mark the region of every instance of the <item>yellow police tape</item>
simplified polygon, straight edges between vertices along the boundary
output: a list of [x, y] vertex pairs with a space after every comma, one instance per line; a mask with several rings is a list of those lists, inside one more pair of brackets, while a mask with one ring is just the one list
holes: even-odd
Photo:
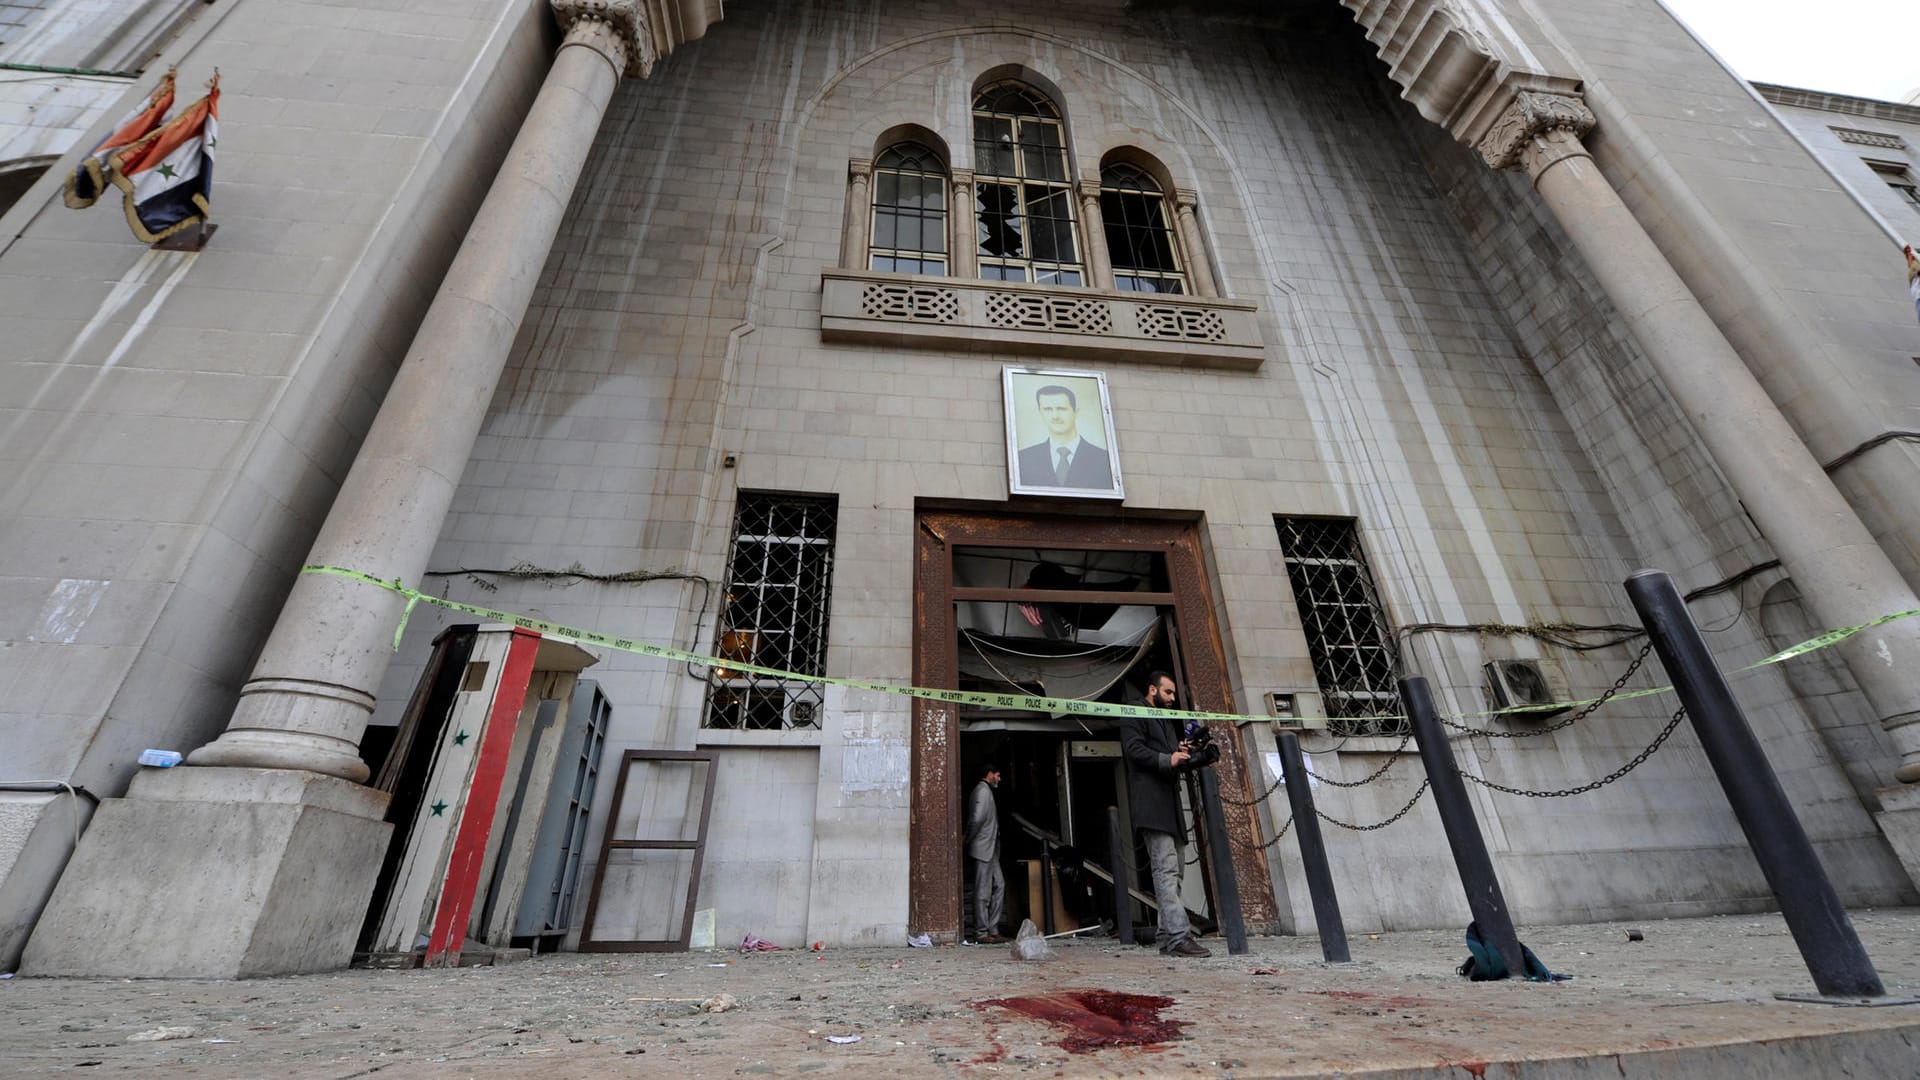
[[[1218, 722], [1271, 721], [1271, 716], [1172, 710], [1062, 698], [928, 688], [809, 675], [709, 656], [438, 597], [360, 571], [325, 565], [306, 565], [301, 572], [336, 576], [372, 585], [405, 597], [407, 603], [392, 641], [397, 651], [408, 619], [417, 603], [424, 603], [556, 637], [675, 662], [687, 662], [804, 683], [836, 686], [961, 705], [1109, 717], [1170, 717]], [[1920, 615], [1918, 608], [1881, 616], [1861, 625], [1829, 631], [1735, 671], [1750, 671], [1832, 646], [1854, 634], [1899, 619]], [[1551, 704], [1458, 714], [1464, 717], [1488, 717], [1523, 712], [1561, 711], [1594, 703], [1598, 697]], [[1611, 700], [1620, 701], [1669, 693], [1671, 685], [1617, 693]], [[1400, 716], [1376, 716], [1372, 720], [1406, 719]]]

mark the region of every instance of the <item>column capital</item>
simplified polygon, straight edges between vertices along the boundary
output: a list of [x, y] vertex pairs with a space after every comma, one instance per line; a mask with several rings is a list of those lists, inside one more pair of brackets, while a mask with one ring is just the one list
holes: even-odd
[[1186, 213], [1193, 213], [1197, 208], [1197, 192], [1193, 189], [1176, 186], [1173, 190], [1173, 203], [1177, 212]]
[[584, 45], [600, 51], [623, 75], [648, 77], [657, 58], [649, 13], [641, 0], [550, 0], [554, 14], [566, 36], [564, 44]]
[[961, 168], [950, 169], [951, 182], [958, 187], [964, 186], [971, 189], [976, 174], [974, 170]]
[[873, 171], [873, 160], [865, 158], [850, 158], [848, 162], [848, 175], [850, 179], [858, 181], [865, 181], [871, 178]]
[[1090, 200], [1097, 201], [1101, 193], [1101, 184], [1098, 179], [1083, 179], [1077, 181], [1075, 186], [1079, 197], [1083, 202]]
[[1548, 155], [1534, 168], [1533, 145], [1551, 132], [1569, 137], [1546, 140], [1553, 147], [1580, 147], [1580, 139], [1596, 125], [1596, 118], [1578, 95], [1537, 90], [1518, 90], [1498, 118], [1477, 142], [1475, 148], [1492, 168], [1506, 169], [1525, 164], [1533, 175], [1555, 162], [1573, 154], [1564, 152]]

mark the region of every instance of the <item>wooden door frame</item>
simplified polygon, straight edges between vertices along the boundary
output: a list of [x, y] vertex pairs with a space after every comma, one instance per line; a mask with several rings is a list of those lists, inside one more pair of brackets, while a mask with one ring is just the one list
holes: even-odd
[[[958, 688], [958, 645], [953, 620], [952, 552], [959, 546], [999, 546], [1067, 550], [1151, 550], [1165, 555], [1186, 670], [1183, 689], [1190, 708], [1212, 712], [1235, 712], [1206, 567], [1198, 519], [1045, 516], [1008, 511], [917, 510], [914, 606], [913, 682], [920, 687]], [[961, 930], [962, 869], [960, 851], [962, 786], [958, 710], [954, 704], [915, 699], [912, 718], [909, 930], [945, 941], [957, 940]], [[1244, 919], [1250, 928], [1277, 925], [1277, 910], [1252, 807], [1222, 802]], [[1222, 793], [1250, 804], [1253, 796], [1243, 743], [1233, 725], [1217, 724], [1214, 738], [1223, 750], [1216, 768]]]

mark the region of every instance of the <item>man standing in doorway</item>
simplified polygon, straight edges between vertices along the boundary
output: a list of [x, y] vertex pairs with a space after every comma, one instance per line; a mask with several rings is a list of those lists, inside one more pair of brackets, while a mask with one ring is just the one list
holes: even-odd
[[983, 945], [1005, 941], [998, 932], [1004, 909], [1005, 881], [1000, 862], [1000, 849], [997, 807], [994, 792], [1002, 778], [997, 764], [989, 763], [983, 766], [982, 776], [970, 795], [965, 848], [971, 866], [974, 889], [975, 941]]
[[[1180, 896], [1181, 848], [1184, 831], [1175, 779], [1179, 774], [1213, 763], [1219, 750], [1209, 745], [1197, 758], [1176, 720], [1168, 717], [1129, 717], [1122, 722], [1122, 746], [1126, 765], [1132, 820], [1146, 847], [1159, 913], [1156, 941], [1163, 956], [1208, 957], [1211, 951], [1194, 941], [1184, 902]], [[1145, 702], [1150, 708], [1176, 709], [1177, 694], [1175, 680], [1165, 671], [1154, 671], [1148, 675]]]

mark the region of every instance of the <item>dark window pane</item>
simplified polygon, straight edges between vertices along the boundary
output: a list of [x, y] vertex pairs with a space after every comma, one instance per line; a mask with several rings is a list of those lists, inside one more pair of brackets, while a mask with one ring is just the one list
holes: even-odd
[[943, 254], [946, 250], [946, 218], [944, 214], [928, 215], [924, 220], [921, 251]]
[[1002, 257], [1019, 257], [1024, 248], [1018, 202], [1017, 189], [1011, 185], [981, 184], [978, 188], [980, 251], [985, 254]]
[[879, 248], [895, 248], [899, 246], [897, 242], [898, 231], [896, 214], [891, 211], [882, 209], [875, 212], [873, 246]]
[[874, 201], [876, 205], [895, 205], [898, 201], [900, 176], [896, 173], [883, 171], [878, 173], [875, 178], [875, 190]]

